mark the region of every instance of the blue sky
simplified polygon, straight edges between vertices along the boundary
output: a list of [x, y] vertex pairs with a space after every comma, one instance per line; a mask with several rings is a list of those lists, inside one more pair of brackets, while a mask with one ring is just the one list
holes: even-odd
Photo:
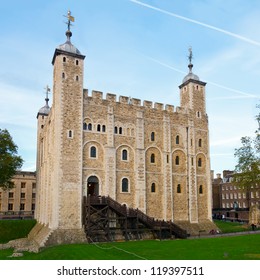
[[201, 80], [207, 82], [207, 112], [209, 116], [211, 163], [211, 168], [217, 173], [225, 169], [234, 169], [236, 162], [234, 158], [234, 149], [240, 147], [240, 138], [247, 135], [251, 137], [258, 126], [254, 118], [257, 113], [256, 104], [260, 104], [260, 1], [256, 0], [245, 1], [241, 0], [144, 0], [140, 1], [128, 0], [47, 0], [43, 1], [27, 0], [10, 0], [1, 2], [0, 83], [0, 129], [7, 128], [10, 132], [19, 148], [19, 153], [25, 160], [23, 170], [35, 170], [36, 152], [36, 132], [37, 124], [36, 117], [38, 110], [44, 105], [45, 89], [47, 83], [52, 89], [52, 68], [51, 61], [56, 47], [65, 42], [65, 34], [66, 28], [64, 16], [69, 8], [76, 20], [72, 29], [72, 42], [86, 57], [84, 87], [90, 89], [170, 104], [179, 106], [179, 86], [188, 71], [188, 48], [192, 46], [194, 58], [193, 72], [199, 76]]

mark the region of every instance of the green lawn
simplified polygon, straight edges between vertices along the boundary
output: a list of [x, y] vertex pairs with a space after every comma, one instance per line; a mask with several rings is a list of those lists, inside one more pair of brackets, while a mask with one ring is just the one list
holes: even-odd
[[36, 221], [34, 220], [0, 220], [0, 243], [6, 243], [11, 240], [26, 237], [27, 235], [36, 223]]
[[[39, 254], [25, 252], [23, 257], [14, 259], [35, 260], [136, 260], [140, 259], [157, 260], [217, 260], [260, 260], [260, 234], [250, 235], [228, 237], [206, 238], [182, 240], [160, 241], [153, 240], [145, 241], [137, 241], [114, 243], [104, 243], [97, 246], [92, 244], [62, 245], [44, 249]], [[10, 255], [12, 254], [12, 250], [2, 250], [0, 253], [0, 259], [10, 259]]]
[[[247, 234], [242, 236], [204, 238], [196, 239], [159, 241], [155, 240], [139, 241], [121, 242], [93, 244], [84, 244], [62, 245], [43, 249], [39, 254], [25, 252], [23, 257], [13, 259], [36, 260], [136, 260], [140, 259], [157, 260], [223, 260], [260, 260], [260, 234]], [[0, 231], [1, 241], [9, 239], [3, 235], [11, 233], [16, 238], [24, 237], [33, 225], [35, 221], [0, 221]], [[14, 250], [0, 250], [0, 259], [3, 260], [9, 259]], [[240, 224], [223, 222], [217, 225], [223, 230], [223, 227], [231, 227], [232, 231]]]
[[215, 220], [214, 222], [221, 231], [223, 233], [228, 233], [239, 232], [251, 230], [251, 227], [247, 224], [242, 224], [238, 222], [234, 222], [218, 220]]

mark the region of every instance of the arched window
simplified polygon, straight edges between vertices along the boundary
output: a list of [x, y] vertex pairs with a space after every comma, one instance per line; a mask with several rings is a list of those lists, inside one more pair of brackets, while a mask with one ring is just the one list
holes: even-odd
[[122, 127], [119, 127], [119, 134], [122, 134]]
[[106, 132], [106, 126], [104, 125], [102, 125], [102, 132]]
[[87, 125], [85, 121], [83, 124], [83, 130], [87, 130]]
[[126, 149], [125, 149], [123, 150], [122, 151], [122, 160], [127, 160], [128, 158], [128, 154]]
[[175, 164], [178, 165], [180, 164], [180, 161], [179, 156], [176, 156], [175, 160]]
[[151, 141], [155, 141], [155, 133], [153, 131], [151, 134]]
[[198, 167], [202, 167], [202, 159], [200, 157], [198, 160]]
[[99, 123], [97, 126], [97, 131], [100, 132], [101, 130], [101, 125]]
[[91, 132], [92, 128], [92, 124], [90, 122], [88, 125], [88, 130], [90, 130]]
[[79, 63], [78, 59], [77, 61], [76, 59], [76, 65], [80, 64]]
[[156, 190], [156, 188], [155, 183], [152, 183], [151, 188], [151, 192], [155, 192]]
[[63, 62], [66, 62], [66, 57], [63, 57]]
[[151, 156], [150, 161], [151, 163], [155, 163], [155, 154], [152, 153]]
[[66, 73], [62, 72], [62, 79], [65, 79], [65, 74]]
[[90, 157], [92, 158], [96, 158], [97, 152], [97, 151], [95, 146], [91, 146], [90, 151]]
[[201, 147], [202, 147], [202, 139], [199, 139], [198, 146]]
[[176, 137], [176, 144], [180, 144], [179, 143], [180, 138], [178, 134]]
[[177, 193], [181, 193], [181, 185], [179, 183], [177, 186]]
[[114, 133], [117, 134], [118, 132], [118, 128], [116, 127], [114, 127]]
[[128, 179], [127, 178], [123, 178], [122, 181], [122, 192], [129, 192], [129, 186]]
[[203, 194], [203, 186], [201, 184], [199, 187], [199, 194]]
[[75, 80], [78, 81], [79, 81], [79, 76], [77, 74]]

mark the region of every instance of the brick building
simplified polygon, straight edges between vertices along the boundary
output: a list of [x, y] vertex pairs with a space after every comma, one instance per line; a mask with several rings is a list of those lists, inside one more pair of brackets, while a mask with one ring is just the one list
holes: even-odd
[[0, 219], [2, 218], [33, 217], [35, 208], [36, 192], [36, 172], [32, 172], [18, 171], [12, 179], [12, 181], [14, 184], [14, 188], [10, 189], [9, 191], [5, 191], [0, 188]]
[[200, 229], [214, 226], [211, 219], [211, 192], [208, 119], [206, 111], [205, 82], [200, 81], [199, 77], [192, 72], [192, 55], [190, 50], [189, 72], [184, 78], [180, 86], [180, 106], [166, 105], [124, 96], [119, 96], [109, 93], [105, 95], [101, 92], [93, 90], [91, 96], [87, 89], [83, 88], [85, 56], [71, 43], [70, 15], [68, 21], [67, 41], [56, 48], [52, 61], [54, 67], [53, 78], [53, 99], [52, 108], [49, 107], [47, 94], [45, 106], [40, 109], [37, 116], [38, 121], [37, 166], [37, 203], [36, 216], [38, 223], [36, 232], [42, 237], [42, 245], [50, 237], [58, 242], [68, 242], [68, 235], [71, 242], [76, 242], [85, 236], [83, 230], [82, 204], [84, 196], [109, 196], [118, 202], [132, 208], [137, 208], [151, 217], [172, 221], [188, 230], [193, 226]]
[[233, 179], [234, 171], [224, 170], [223, 173], [223, 178], [221, 178], [221, 174], [217, 174], [217, 178], [214, 178], [212, 185], [213, 195], [213, 214], [215, 217], [224, 215], [225, 219], [235, 220], [239, 220], [247, 222], [249, 221], [249, 211], [250, 207], [255, 206], [260, 206], [260, 188], [252, 188], [248, 191], [240, 189], [236, 184], [236, 183]]

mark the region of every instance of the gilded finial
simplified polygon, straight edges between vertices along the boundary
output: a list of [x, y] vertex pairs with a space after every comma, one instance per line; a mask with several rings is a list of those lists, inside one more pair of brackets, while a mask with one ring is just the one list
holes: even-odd
[[71, 11], [69, 10], [68, 9], [67, 16], [64, 16], [66, 15], [63, 16], [67, 18], [67, 22], [66, 23], [68, 27], [68, 31], [70, 31], [70, 27], [73, 25], [70, 23], [75, 21], [75, 18], [71, 15]]

